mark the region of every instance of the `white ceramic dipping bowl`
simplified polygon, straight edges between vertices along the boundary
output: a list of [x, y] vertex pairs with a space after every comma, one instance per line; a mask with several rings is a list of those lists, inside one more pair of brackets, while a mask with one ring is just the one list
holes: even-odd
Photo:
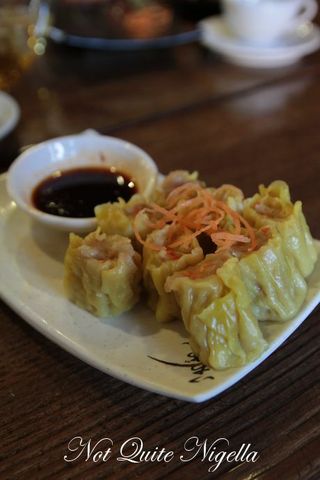
[[86, 232], [94, 229], [96, 225], [96, 218], [74, 218], [57, 216], [42, 212], [33, 205], [32, 196], [34, 190], [40, 182], [55, 172], [69, 170], [74, 168], [95, 167], [113, 167], [130, 177], [137, 187], [137, 191], [147, 197], [151, 194], [156, 182], [158, 171], [156, 165], [150, 156], [140, 148], [130, 143], [114, 137], [104, 136], [92, 130], [88, 130], [80, 134], [56, 138], [39, 144], [30, 148], [23, 153], [14, 161], [9, 170], [7, 180], [7, 188], [10, 195], [20, 208], [45, 225], [59, 230], [73, 232]]

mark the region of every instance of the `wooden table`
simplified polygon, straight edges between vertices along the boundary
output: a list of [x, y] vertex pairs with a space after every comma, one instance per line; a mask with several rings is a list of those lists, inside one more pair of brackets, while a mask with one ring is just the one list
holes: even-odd
[[[170, 399], [132, 387], [93, 369], [59, 348], [31, 328], [2, 302], [0, 306], [0, 436], [0, 479], [118, 479], [139, 478], [151, 480], [166, 479], [220, 478], [224, 480], [316, 480], [320, 479], [319, 430], [319, 358], [320, 312], [314, 312], [283, 346], [259, 367], [232, 388], [215, 398], [202, 404], [192, 404]], [[293, 198], [303, 200], [305, 213], [314, 236], [320, 238], [320, 65], [320, 53], [314, 54], [295, 67], [270, 71], [247, 70], [228, 65], [211, 53], [193, 44], [164, 51], [114, 54], [59, 48], [50, 45], [45, 56], [37, 59], [11, 91], [21, 105], [22, 118], [14, 134], [1, 143], [1, 169], [5, 170], [20, 148], [54, 136], [76, 132], [90, 128], [134, 142], [149, 152], [164, 173], [178, 168], [197, 169], [204, 180], [215, 185], [225, 182], [238, 184], [247, 194], [253, 194], [258, 183], [280, 178], [290, 183]], [[104, 437], [111, 437], [117, 450], [128, 438], [139, 436], [148, 450], [159, 446], [176, 452], [172, 462], [130, 464], [117, 462], [115, 454], [108, 462], [93, 463], [82, 458], [70, 464], [64, 461], [69, 440], [78, 435], [95, 442]], [[179, 462], [185, 440], [195, 435], [211, 444], [220, 437], [228, 438], [233, 450], [250, 443], [260, 456], [256, 463], [223, 463], [215, 472], [208, 472], [209, 463], [199, 457], [188, 463]]]

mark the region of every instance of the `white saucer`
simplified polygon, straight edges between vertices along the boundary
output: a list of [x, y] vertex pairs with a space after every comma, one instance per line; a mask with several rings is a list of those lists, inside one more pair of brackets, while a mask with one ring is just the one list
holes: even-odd
[[0, 91], [0, 140], [12, 131], [16, 125], [20, 117], [20, 109], [17, 103], [11, 96], [4, 92]]
[[313, 24], [306, 24], [291, 32], [285, 35], [275, 44], [264, 46], [257, 46], [249, 44], [233, 36], [225, 24], [221, 17], [210, 17], [200, 22], [201, 40], [202, 44], [226, 57], [231, 62], [236, 64], [258, 68], [267, 68], [287, 66], [298, 62], [302, 57], [315, 51], [320, 47], [320, 28]]

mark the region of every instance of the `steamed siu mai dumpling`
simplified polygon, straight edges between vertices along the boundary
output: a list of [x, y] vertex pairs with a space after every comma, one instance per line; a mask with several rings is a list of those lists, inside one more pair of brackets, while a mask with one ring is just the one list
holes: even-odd
[[268, 344], [264, 339], [257, 321], [249, 305], [245, 308], [239, 304], [238, 300], [234, 293], [227, 288], [217, 273], [222, 266], [233, 260], [225, 254], [219, 255], [209, 255], [198, 265], [176, 273], [169, 277], [165, 285], [166, 291], [174, 293], [178, 304], [181, 310], [183, 322], [190, 336], [190, 343], [192, 348], [202, 362], [216, 369], [222, 369], [240, 366], [259, 357]]
[[119, 235], [107, 235], [98, 230], [82, 238], [74, 234], [70, 234], [70, 240], [65, 259], [65, 269], [64, 284], [68, 298], [79, 306], [100, 317], [107, 317], [119, 314], [131, 309], [139, 299], [141, 272], [141, 257], [133, 248], [129, 239]]
[[[182, 248], [171, 251], [165, 248], [169, 225], [162, 229], [155, 231], [147, 237], [147, 241], [144, 245], [143, 250], [143, 275], [144, 285], [148, 294], [148, 304], [155, 312], [156, 319], [161, 322], [166, 322], [180, 317], [180, 311], [175, 298], [172, 293], [165, 291], [164, 286], [168, 276], [191, 265], [197, 264], [203, 257], [203, 252], [195, 238], [192, 244], [186, 248]], [[159, 246], [160, 250], [154, 250], [153, 246]]]
[[287, 254], [293, 257], [298, 269], [303, 277], [306, 277], [312, 273], [317, 257], [317, 252], [302, 210], [302, 204], [300, 200], [292, 204], [289, 189], [288, 185], [283, 181], [273, 181], [268, 187], [260, 185], [259, 192], [251, 198], [246, 200], [243, 215], [251, 224], [258, 228], [268, 227], [274, 232], [273, 235], [278, 235], [283, 239]]

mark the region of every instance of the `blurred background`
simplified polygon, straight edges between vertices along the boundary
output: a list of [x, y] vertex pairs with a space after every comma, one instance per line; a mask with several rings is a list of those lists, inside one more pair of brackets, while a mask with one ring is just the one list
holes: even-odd
[[[178, 0], [174, 1], [144, 0], [0, 0], [0, 90], [11, 93], [19, 103], [22, 116], [18, 128], [7, 138], [0, 138], [1, 167], [4, 171], [22, 147], [50, 137], [80, 130], [89, 126], [102, 130], [116, 128], [120, 120], [125, 122], [155, 111], [155, 103], [164, 107], [169, 91], [165, 92], [166, 85], [153, 76], [149, 88], [156, 82], [153, 92], [163, 93], [162, 100], [154, 100], [151, 90], [145, 85], [146, 98], [140, 87], [132, 85], [131, 94], [124, 88], [123, 95], [126, 100], [126, 113], [120, 95], [116, 106], [106, 82], [117, 77], [118, 91], [125, 76], [137, 78], [137, 74], [145, 72], [145, 79], [156, 70], [160, 72], [179, 64], [198, 62], [199, 51], [192, 51], [188, 58], [183, 52], [183, 47], [198, 40], [197, 22], [202, 18], [220, 13], [220, 6], [218, 0]], [[104, 105], [95, 97], [98, 85], [110, 99], [111, 105]], [[75, 119], [69, 109], [70, 101], [78, 114]]]
[[[160, 148], [161, 136], [155, 129], [150, 138], [144, 133], [140, 135], [128, 129], [134, 125], [139, 125], [202, 105], [209, 105], [230, 98], [234, 102], [225, 102], [223, 112], [219, 112], [218, 129], [223, 116], [230, 116], [230, 122], [239, 122], [239, 133], [243, 128], [243, 119], [251, 118], [253, 126], [250, 135], [257, 129], [275, 129], [281, 120], [281, 116], [274, 116], [271, 121], [271, 115], [308, 87], [310, 75], [301, 79], [294, 77], [295, 67], [265, 70], [247, 69], [228, 64], [218, 55], [200, 45], [198, 22], [205, 17], [221, 15], [220, 0], [76, 0], [0, 0], [0, 90], [7, 92], [16, 100], [20, 113], [19, 122], [9, 135], [0, 136], [0, 167], [3, 172], [23, 148], [46, 139], [93, 128], [105, 134], [117, 135], [137, 143], [151, 154], [157, 155], [156, 160], [169, 170], [172, 164], [170, 138], [162, 153]], [[267, 84], [271, 86], [264, 94], [261, 90], [248, 98], [243, 95], [250, 90]], [[185, 154], [176, 150], [173, 162], [185, 165]], [[176, 126], [175, 135], [185, 141], [182, 124]], [[5, 113], [0, 104], [0, 124], [5, 121]], [[223, 140], [233, 146], [232, 132]], [[276, 83], [283, 78], [289, 78], [287, 86]], [[264, 123], [256, 123], [255, 118], [264, 116]], [[232, 156], [234, 151], [225, 149], [227, 155]], [[218, 112], [212, 109], [210, 114], [218, 116]], [[199, 127], [198, 137], [204, 129]], [[307, 59], [302, 68], [309, 64]]]

